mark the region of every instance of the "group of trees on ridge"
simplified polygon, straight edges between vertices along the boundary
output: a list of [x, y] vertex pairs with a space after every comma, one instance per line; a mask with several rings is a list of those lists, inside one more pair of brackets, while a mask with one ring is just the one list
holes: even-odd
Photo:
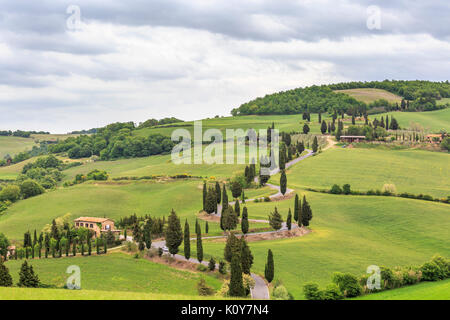
[[381, 82], [377, 81], [367, 82], [354, 82], [299, 88], [272, 94], [257, 98], [249, 102], [245, 103], [231, 111], [232, 116], [256, 114], [262, 115], [279, 114], [299, 114], [306, 111], [315, 113], [324, 112], [332, 113], [337, 112], [341, 114], [345, 113], [349, 114], [355, 112], [364, 114], [373, 108], [382, 107], [387, 107], [388, 111], [396, 108], [386, 101], [380, 101], [369, 104], [359, 101], [348, 95], [343, 93], [334, 92], [334, 90], [339, 90], [361, 88], [374, 88], [383, 89], [403, 97], [408, 101], [412, 101], [408, 108], [401, 108], [404, 106], [398, 106], [397, 110], [412, 111], [424, 111], [433, 110], [446, 106], [440, 106], [436, 105], [436, 100], [450, 97], [450, 85], [449, 81], [443, 82], [419, 81], [392, 81], [386, 80]]

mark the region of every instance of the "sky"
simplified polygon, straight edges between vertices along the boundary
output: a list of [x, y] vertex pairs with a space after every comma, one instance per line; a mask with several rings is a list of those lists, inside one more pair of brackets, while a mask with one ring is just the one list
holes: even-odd
[[41, 130], [60, 133], [103, 126], [116, 121], [142, 122], [150, 118], [176, 117], [185, 120], [201, 119], [217, 115], [229, 117], [231, 109], [259, 96], [299, 87], [349, 81], [365, 81], [391, 79], [444, 81], [449, 79], [450, 69], [450, 2], [445, 0], [415, 1], [411, 0], [387, 1], [310, 0], [294, 1], [270, 0], [149, 0], [101, 0], [33, 0], [0, 0], [0, 130]]

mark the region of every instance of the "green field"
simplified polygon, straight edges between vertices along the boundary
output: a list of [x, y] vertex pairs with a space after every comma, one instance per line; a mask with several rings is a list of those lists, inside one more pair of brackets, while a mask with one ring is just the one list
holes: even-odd
[[12, 288], [0, 287], [0, 299], [3, 300], [205, 300], [225, 299], [220, 297], [210, 296], [206, 297], [202, 296], [169, 294], [161, 294], [137, 292], [86, 290], [49, 289], [35, 288], [22, 288], [14, 287]]
[[[250, 246], [255, 258], [253, 271], [263, 275], [268, 249], [273, 249], [275, 264], [275, 278], [281, 280], [296, 299], [303, 299], [302, 287], [307, 282], [312, 281], [324, 286], [330, 283], [332, 273], [336, 271], [353, 273], [358, 276], [364, 274], [367, 267], [373, 264], [381, 266], [405, 266], [413, 264], [421, 265], [435, 254], [450, 257], [450, 235], [448, 231], [450, 227], [449, 206], [445, 204], [389, 197], [344, 196], [305, 192], [313, 211], [313, 219], [311, 225], [313, 232], [303, 237], [267, 241], [251, 242]], [[289, 208], [293, 209], [293, 199], [280, 202], [247, 204], [250, 219], [266, 219], [276, 205], [285, 220]], [[223, 256], [224, 242], [204, 241], [204, 255]]]
[[[191, 226], [195, 223], [196, 215], [202, 207], [202, 180], [179, 180], [178, 181], [162, 182], [147, 181], [114, 183], [110, 182], [86, 183], [72, 187], [60, 189], [13, 204], [0, 218], [0, 230], [6, 234], [9, 238], [17, 240], [22, 239], [24, 231], [36, 229], [40, 230], [53, 219], [70, 213], [74, 219], [81, 216], [106, 217], [116, 219], [134, 214], [141, 215], [149, 214], [154, 217], [168, 216], [172, 208], [177, 212], [183, 222], [187, 218]], [[218, 223], [209, 222], [209, 235], [217, 235], [221, 233]], [[248, 196], [260, 195], [270, 191], [267, 187], [248, 192]], [[251, 228], [263, 228], [269, 226], [266, 224], [251, 224]]]
[[[389, 150], [354, 148], [334, 148], [305, 160], [293, 167], [288, 169], [287, 173], [289, 186], [297, 190], [306, 187], [328, 189], [334, 184], [342, 185], [348, 183], [354, 190], [363, 191], [382, 189], [383, 185], [388, 183], [395, 184], [398, 193], [405, 192], [417, 194], [428, 194], [435, 197], [446, 197], [450, 195], [450, 154], [416, 150]], [[270, 178], [273, 183], [279, 183], [279, 174]]]
[[335, 90], [335, 92], [348, 94], [350, 96], [358, 100], [366, 103], [370, 103], [376, 100], [384, 99], [391, 103], [397, 103], [395, 102], [401, 103], [402, 97], [385, 90], [380, 89], [368, 88], [356, 88], [358, 89]]
[[414, 285], [401, 288], [362, 296], [357, 298], [357, 300], [450, 300], [450, 279], [436, 282], [424, 282]]
[[433, 111], [421, 112], [391, 112], [386, 114], [380, 114], [369, 116], [369, 118], [373, 120], [376, 116], [379, 120], [382, 116], [386, 117], [387, 114], [394, 117], [402, 128], [409, 128], [412, 122], [418, 123], [422, 126], [424, 130], [434, 133], [438, 133], [442, 130], [449, 132], [450, 130], [450, 108], [445, 108], [445, 109]]
[[[214, 276], [200, 273], [180, 270], [165, 265], [152, 262], [145, 259], [136, 259], [126, 253], [110, 253], [106, 255], [62, 258], [36, 259], [29, 261], [43, 284], [54, 286], [58, 288], [63, 288], [69, 276], [66, 272], [67, 267], [75, 265], [80, 267], [81, 277], [81, 287], [82, 291], [86, 290], [138, 292], [158, 294], [183, 295], [197, 296], [196, 284], [202, 276], [209, 285], [218, 290], [223, 282]], [[23, 261], [17, 260], [10, 260], [5, 263], [13, 278], [13, 282], [17, 284], [19, 270]]]
[[34, 140], [35, 139], [7, 136], [0, 136], [0, 159], [3, 159], [7, 155], [13, 156], [18, 153], [31, 149], [36, 144]]

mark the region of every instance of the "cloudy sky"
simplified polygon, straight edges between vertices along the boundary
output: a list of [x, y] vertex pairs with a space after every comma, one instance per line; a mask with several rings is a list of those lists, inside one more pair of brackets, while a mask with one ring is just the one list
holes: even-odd
[[304, 0], [300, 1], [264, 0], [129, 0], [125, 1], [105, 0], [58, 0], [0, 0], [0, 129], [44, 130], [59, 133], [102, 126], [115, 121], [130, 121], [141, 122], [147, 119], [174, 116], [187, 120], [199, 119], [219, 115], [229, 115], [231, 109], [255, 97], [300, 86], [356, 80], [408, 79], [448, 80], [450, 72], [450, 2], [445, 0], [410, 1], [392, 1]]

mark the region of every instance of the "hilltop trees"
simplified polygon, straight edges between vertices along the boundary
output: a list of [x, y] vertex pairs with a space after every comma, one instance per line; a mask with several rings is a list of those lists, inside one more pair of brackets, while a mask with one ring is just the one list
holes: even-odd
[[281, 229], [283, 220], [277, 209], [277, 207], [275, 207], [274, 212], [271, 212], [269, 216], [269, 223], [273, 229], [277, 230]]
[[168, 220], [168, 224], [166, 232], [166, 244], [171, 254], [174, 255], [180, 250], [178, 249], [181, 244], [183, 240], [183, 236], [180, 221], [176, 214], [174, 210], [172, 209], [171, 213], [169, 216]]
[[268, 282], [271, 283], [274, 278], [274, 263], [273, 254], [270, 248], [268, 251], [267, 261], [265, 267], [265, 277]]

